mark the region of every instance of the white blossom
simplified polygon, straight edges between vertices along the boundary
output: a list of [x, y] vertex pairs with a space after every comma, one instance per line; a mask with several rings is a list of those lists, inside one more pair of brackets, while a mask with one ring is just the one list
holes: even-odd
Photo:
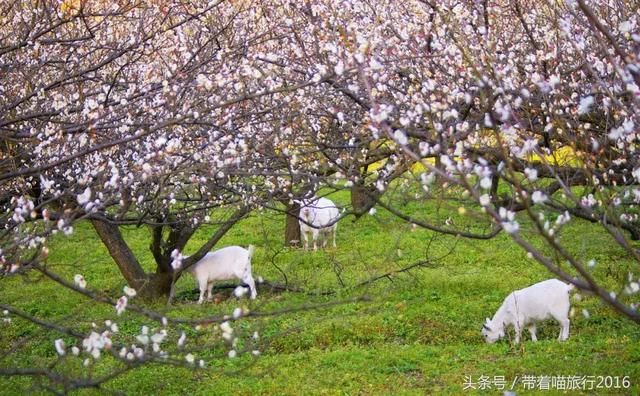
[[544, 192], [540, 191], [534, 191], [531, 197], [532, 201], [534, 204], [538, 204], [543, 203], [548, 200], [548, 198], [546, 194]]
[[524, 173], [528, 180], [532, 182], [536, 181], [538, 177], [538, 172], [536, 169], [532, 168], [525, 168]]
[[182, 263], [184, 259], [184, 256], [176, 249], [174, 249], [171, 254], [171, 256], [172, 260], [171, 265], [174, 270], [175, 271], [179, 270], [182, 266]]
[[74, 282], [79, 288], [84, 289], [86, 288], [87, 283], [84, 277], [80, 274], [76, 274], [74, 277]]
[[133, 288], [131, 288], [125, 285], [123, 289], [124, 293], [129, 297], [133, 297], [136, 296], [137, 293], [135, 289]]
[[402, 145], [406, 145], [408, 143], [408, 139], [407, 136], [404, 131], [398, 129], [394, 131], [394, 135], [393, 136], [395, 141], [400, 144]]
[[179, 338], [177, 342], [177, 346], [180, 348], [182, 348], [184, 345], [186, 341], [186, 334], [183, 332], [181, 332], [181, 336]]
[[513, 234], [519, 231], [519, 223], [516, 221], [510, 221], [508, 222], [502, 222], [502, 226], [505, 231], [509, 234]]
[[128, 302], [128, 300], [126, 296], [121, 296], [118, 300], [116, 306], [115, 305], [116, 312], [118, 316], [122, 314], [126, 309]]
[[98, 333], [96, 331], [92, 331], [89, 336], [82, 341], [82, 345], [85, 351], [90, 354], [97, 360], [100, 356], [102, 349], [111, 349], [112, 343], [108, 332]]
[[640, 291], [640, 286], [638, 282], [632, 281], [634, 282], [630, 282], [628, 286], [625, 289], [626, 293], [629, 294], [634, 294]]
[[91, 188], [87, 187], [84, 191], [83, 193], [77, 195], [77, 200], [80, 205], [83, 206], [87, 203], [88, 203], [91, 198], [91, 193], [92, 195]]
[[65, 349], [65, 344], [64, 340], [61, 339], [57, 339], [54, 341], [54, 345], [57, 352], [59, 356], [64, 356], [66, 352]]
[[484, 126], [489, 128], [493, 127], [493, 123], [491, 117], [492, 116], [488, 113], [485, 113], [484, 120]]
[[228, 321], [226, 321], [220, 324], [220, 329], [221, 329], [223, 333], [229, 333], [229, 334], [233, 333], [233, 329], [230, 325]]
[[248, 290], [248, 289], [242, 286], [238, 286], [234, 289], [233, 294], [238, 298], [240, 298], [247, 294]]
[[636, 180], [636, 181], [640, 183], [640, 166], [632, 171], [632, 175]]
[[513, 221], [515, 217], [515, 212], [509, 210], [503, 207], [500, 207], [498, 213], [501, 219], [510, 220], [508, 221]]
[[618, 26], [618, 30], [622, 33], [626, 33], [630, 32], [633, 28], [631, 21], [627, 20], [626, 21], [620, 22]]
[[583, 197], [580, 202], [581, 202], [581, 205], [588, 207], [593, 207], [597, 205], [599, 203], [598, 202], [593, 195], [594, 194], [590, 194], [586, 197]]
[[163, 342], [166, 336], [166, 331], [163, 330], [163, 331], [156, 333], [151, 336], [151, 341], [154, 343], [159, 344]]
[[594, 100], [593, 96], [588, 96], [581, 99], [579, 105], [578, 110], [578, 114], [584, 114], [590, 111], [590, 109], [592, 106], [594, 102]]
[[196, 81], [198, 85], [198, 86], [203, 87], [207, 90], [211, 90], [213, 88], [213, 84], [209, 78], [203, 74], [198, 74]]

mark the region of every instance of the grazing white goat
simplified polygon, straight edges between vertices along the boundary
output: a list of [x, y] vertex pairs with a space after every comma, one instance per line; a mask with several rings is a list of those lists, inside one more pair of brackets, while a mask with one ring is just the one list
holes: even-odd
[[512, 292], [504, 301], [491, 320], [487, 317], [481, 332], [487, 343], [493, 343], [505, 336], [506, 326], [513, 325], [515, 329], [515, 344], [520, 343], [522, 330], [526, 325], [533, 341], [537, 341], [536, 332], [536, 322], [552, 318], [560, 324], [561, 328], [558, 339], [562, 341], [568, 339], [570, 322], [568, 317], [570, 308], [569, 292], [575, 287], [556, 279], [550, 279], [535, 284], [529, 287]]
[[255, 284], [252, 274], [251, 263], [251, 258], [255, 249], [254, 245], [250, 245], [247, 249], [237, 246], [230, 246], [208, 253], [201, 259], [185, 270], [192, 274], [198, 284], [200, 294], [198, 304], [202, 304], [206, 291], [208, 296], [206, 301], [210, 301], [212, 297], [212, 292], [213, 282], [217, 280], [224, 280], [239, 279], [249, 286], [251, 293], [251, 299], [255, 299], [257, 295]]
[[308, 234], [312, 233], [313, 245], [314, 250], [317, 250], [317, 241], [320, 236], [323, 240], [323, 247], [326, 247], [328, 234], [332, 234], [333, 238], [333, 247], [336, 247], [336, 239], [337, 221], [339, 217], [339, 211], [333, 202], [326, 198], [318, 198], [316, 199], [306, 200], [301, 202], [301, 208], [299, 214], [299, 223], [305, 251], [308, 249]]

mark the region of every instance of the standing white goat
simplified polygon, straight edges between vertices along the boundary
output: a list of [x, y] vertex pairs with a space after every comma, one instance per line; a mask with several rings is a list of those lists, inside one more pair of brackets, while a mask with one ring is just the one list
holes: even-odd
[[202, 304], [204, 300], [205, 290], [207, 291], [207, 301], [211, 301], [213, 282], [217, 280], [224, 280], [239, 279], [249, 286], [251, 293], [251, 299], [255, 299], [257, 295], [255, 284], [252, 274], [251, 260], [255, 247], [251, 244], [247, 249], [237, 246], [230, 246], [208, 253], [201, 259], [185, 270], [192, 274], [198, 285], [200, 293], [198, 304]]
[[336, 241], [337, 221], [339, 217], [339, 211], [333, 202], [326, 198], [319, 198], [301, 202], [302, 205], [299, 214], [299, 222], [301, 234], [304, 244], [304, 249], [308, 250], [308, 234], [312, 233], [313, 245], [314, 250], [317, 250], [317, 241], [320, 236], [323, 240], [323, 247], [326, 247], [328, 236], [331, 233], [333, 237], [333, 247], [336, 248]]
[[533, 341], [537, 341], [536, 332], [536, 322], [552, 318], [560, 324], [561, 328], [558, 339], [562, 341], [568, 339], [570, 322], [568, 316], [570, 307], [569, 292], [575, 287], [555, 279], [550, 279], [535, 284], [529, 287], [512, 292], [504, 301], [491, 320], [487, 317], [481, 332], [487, 343], [493, 343], [505, 336], [506, 326], [513, 325], [515, 329], [515, 344], [519, 343], [523, 327], [527, 326]]

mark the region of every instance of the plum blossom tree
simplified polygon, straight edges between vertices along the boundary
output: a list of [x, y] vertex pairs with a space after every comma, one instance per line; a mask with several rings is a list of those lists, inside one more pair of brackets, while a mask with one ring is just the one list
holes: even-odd
[[[639, 173], [637, 141], [640, 71], [637, 5], [624, 2], [592, 2], [584, 1], [535, 3], [517, 0], [500, 2], [455, 1], [435, 2], [377, 2], [375, 6], [364, 2], [314, 2], [304, 14], [311, 39], [297, 48], [314, 48], [322, 61], [314, 66], [319, 86], [329, 91], [321, 97], [342, 94], [348, 106], [332, 109], [337, 120], [355, 119], [357, 126], [351, 129], [353, 142], [380, 138], [393, 150], [379, 169], [364, 178], [379, 194], [368, 194], [379, 204], [406, 221], [437, 231], [475, 238], [490, 238], [503, 231], [556, 276], [594, 294], [637, 323], [640, 319], [633, 295], [638, 291], [638, 252], [634, 242], [640, 235], [637, 213]], [[627, 254], [631, 272], [620, 281], [620, 290], [606, 290], [589, 267], [595, 262], [562, 243], [561, 234], [567, 223], [578, 221], [596, 222]], [[464, 217], [477, 219], [472, 224], [460, 227], [451, 219], [408, 217], [396, 204], [391, 188], [411, 200], [440, 199]], [[520, 230], [520, 224], [526, 216], [549, 251], [541, 251]], [[389, 183], [398, 170], [409, 186], [418, 182], [423, 190], [400, 189]], [[348, 184], [360, 183], [363, 178], [350, 176]]]
[[[270, 72], [268, 64], [256, 68], [256, 54], [270, 39], [266, 24], [256, 30], [254, 23], [264, 17], [258, 7], [214, 2], [201, 6], [168, 2], [131, 4], [83, 2], [61, 8], [47, 3], [29, 2], [8, 8], [4, 26], [8, 32], [13, 24], [22, 28], [3, 47], [5, 75], [2, 128], [5, 147], [4, 202], [8, 216], [6, 237], [21, 235], [31, 220], [48, 225], [38, 238], [30, 238], [31, 248], [43, 243], [48, 233], [61, 231], [71, 234], [74, 220], [88, 218], [129, 284], [146, 295], [167, 295], [176, 274], [171, 255], [175, 250], [182, 251], [200, 223], [220, 223], [219, 229], [184, 265], [192, 264], [209, 251], [226, 231], [268, 195], [273, 184], [267, 178], [277, 178], [278, 159], [259, 154], [272, 138], [271, 130], [258, 128], [266, 111], [274, 111], [283, 104], [262, 102], [261, 97], [281, 95], [297, 88], [284, 85]], [[152, 239], [150, 247], [157, 264], [156, 273], [146, 274], [120, 234], [120, 225], [150, 226]], [[14, 261], [22, 241], [3, 251], [7, 260]]]
[[[202, 5], [179, 1], [133, 2], [66, 1], [62, 3], [33, 1], [2, 4], [0, 60], [0, 122], [2, 149], [0, 184], [3, 225], [0, 254], [5, 272], [12, 276], [37, 272], [64, 287], [99, 303], [112, 305], [117, 316], [131, 312], [147, 322], [134, 340], [118, 334], [116, 318], [96, 319], [90, 332], [75, 325], [64, 326], [28, 313], [12, 305], [1, 304], [5, 321], [27, 321], [58, 336], [52, 345], [58, 358], [41, 368], [2, 368], [0, 374], [41, 378], [36, 387], [58, 393], [81, 388], [97, 388], [113, 378], [148, 362], [203, 367], [206, 362], [197, 359], [195, 345], [206, 346], [210, 337], [185, 349], [185, 334], [176, 330], [180, 326], [201, 326], [218, 323], [222, 332], [213, 345], [226, 345], [225, 356], [234, 357], [243, 351], [259, 355], [253, 335], [240, 342], [229, 321], [241, 319], [249, 314], [240, 307], [231, 314], [199, 319], [169, 318], [131, 303], [132, 298], [167, 296], [180, 272], [203, 256], [239, 220], [253, 208], [273, 198], [284, 177], [290, 174], [272, 148], [281, 145], [272, 116], [288, 105], [287, 94], [312, 83], [302, 76], [295, 80], [282, 80], [263, 59], [274, 38], [265, 19], [269, 10], [246, 2], [210, 2]], [[95, 291], [80, 273], [75, 276], [73, 284], [46, 267], [48, 237], [61, 232], [71, 237], [77, 221], [88, 219], [129, 285], [118, 299]], [[153, 273], [147, 274], [121, 234], [122, 226], [144, 226], [150, 228], [150, 249], [157, 266]], [[181, 253], [198, 226], [204, 224], [218, 225], [208, 240], [186, 260]], [[108, 356], [116, 367], [103, 376], [93, 375], [91, 367], [100, 366], [100, 356]], [[68, 374], [67, 363], [79, 356], [87, 372]]]

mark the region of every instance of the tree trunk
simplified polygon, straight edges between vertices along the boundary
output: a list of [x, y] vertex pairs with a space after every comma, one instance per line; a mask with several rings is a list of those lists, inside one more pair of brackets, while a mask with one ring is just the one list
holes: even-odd
[[169, 231], [167, 238], [163, 240], [163, 231], [166, 226], [160, 225], [151, 226], [151, 233], [152, 241], [149, 248], [153, 255], [157, 265], [157, 273], [173, 273], [171, 265], [172, 259], [171, 255], [174, 250], [183, 251], [187, 243], [197, 229], [185, 223], [179, 223], [168, 227]]
[[298, 216], [299, 214], [300, 206], [297, 202], [287, 206], [287, 210], [285, 230], [285, 246], [301, 246], [301, 236]]
[[122, 236], [118, 226], [102, 219], [92, 218], [91, 222], [98, 235], [108, 250], [111, 256], [117, 265], [121, 273], [129, 285], [137, 290], [141, 289], [146, 282], [147, 276], [140, 264]]
[[491, 187], [490, 192], [492, 201], [493, 200], [497, 200], [498, 194], [498, 190], [499, 186], [500, 176], [497, 172], [492, 175], [491, 183]]
[[158, 267], [159, 272], [155, 273], [147, 274], [142, 267], [122, 236], [118, 226], [105, 220], [93, 218], [91, 222], [94, 228], [109, 252], [129, 286], [135, 289], [140, 297], [144, 299], [154, 299], [163, 298], [169, 296], [171, 291], [173, 280], [173, 275], [171, 272], [163, 271]]
[[143, 285], [139, 288], [138, 292], [144, 299], [152, 299], [167, 298], [171, 292], [173, 281], [173, 274], [165, 272], [156, 272], [158, 273], [148, 274]]
[[231, 217], [219, 227], [211, 238], [194, 254], [183, 261], [182, 271], [174, 272], [170, 264], [170, 252], [175, 248], [181, 250], [196, 230], [189, 227], [177, 227], [171, 230], [167, 241], [162, 241], [162, 227], [155, 227], [152, 231], [152, 242], [150, 248], [156, 260], [157, 268], [155, 273], [146, 274], [142, 267], [122, 236], [118, 225], [111, 223], [102, 217], [95, 217], [91, 219], [91, 223], [117, 265], [121, 273], [129, 285], [135, 289], [142, 298], [152, 299], [170, 296], [173, 282], [179, 278], [183, 269], [193, 264], [207, 253], [232, 226], [249, 212], [249, 208], [243, 207], [235, 211]]
[[351, 203], [354, 214], [356, 219], [369, 211], [375, 204], [375, 199], [374, 197], [376, 193], [375, 188], [371, 186], [368, 187], [362, 184], [355, 184], [351, 189]]

